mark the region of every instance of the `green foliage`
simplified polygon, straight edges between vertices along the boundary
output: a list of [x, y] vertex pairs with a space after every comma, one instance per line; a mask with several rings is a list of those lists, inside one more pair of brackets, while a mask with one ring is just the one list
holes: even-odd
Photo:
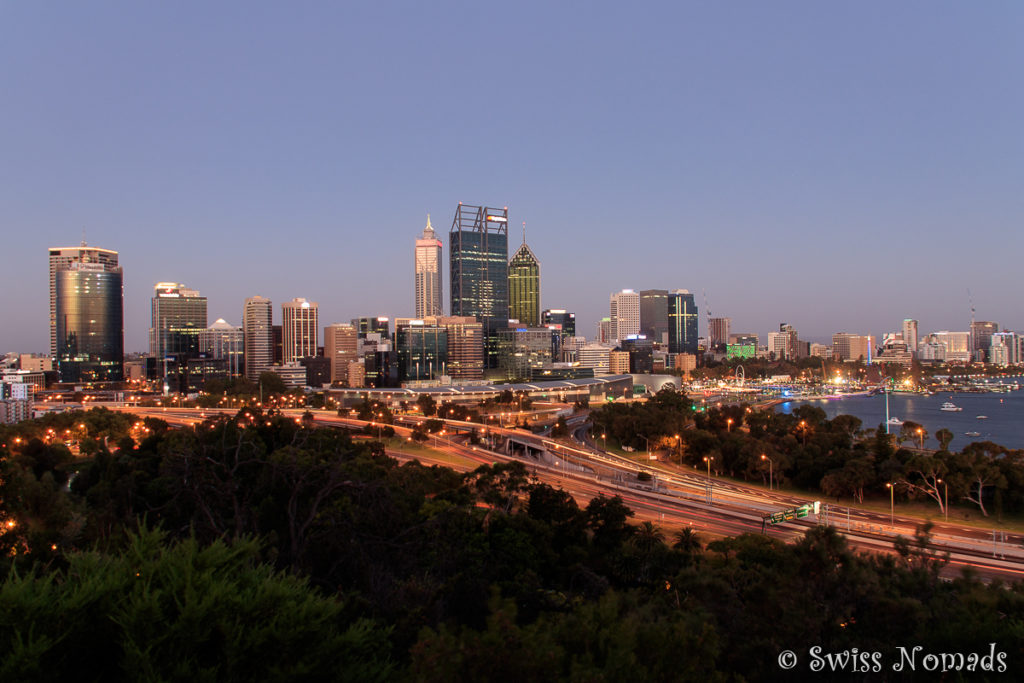
[[113, 556], [96, 552], [70, 554], [67, 569], [47, 575], [9, 575], [0, 588], [0, 650], [7, 653], [0, 665], [0, 678], [6, 680], [31, 679], [78, 680], [86, 671], [93, 680], [135, 680], [184, 679], [208, 681], [387, 680], [392, 672], [386, 630], [365, 619], [346, 620], [342, 602], [314, 593], [305, 581], [279, 573], [257, 561], [258, 545], [250, 539], [202, 546], [193, 538], [169, 545], [163, 533], [144, 530], [130, 538], [124, 552]]

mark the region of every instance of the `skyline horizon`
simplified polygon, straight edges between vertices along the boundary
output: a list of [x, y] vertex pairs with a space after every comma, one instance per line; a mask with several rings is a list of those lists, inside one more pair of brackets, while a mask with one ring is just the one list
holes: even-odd
[[[689, 289], [701, 316], [731, 317], [734, 329], [763, 335], [788, 321], [809, 341], [843, 331], [880, 336], [913, 317], [924, 331], [965, 331], [971, 316], [1024, 331], [1024, 317], [1010, 278], [1023, 247], [1024, 167], [1024, 91], [1012, 87], [1024, 65], [1017, 28], [1024, 22], [1024, 5], [934, 7], [921, 1], [885, 7], [659, 3], [637, 7], [599, 3], [586, 12], [529, 1], [502, 8], [448, 4], [350, 7], [315, 2], [299, 10], [256, 0], [242, 14], [231, 7], [186, 2], [151, 6], [12, 4], [0, 9], [2, 74], [0, 209], [5, 231], [0, 349], [46, 351], [47, 322], [46, 249], [77, 242], [84, 226], [89, 244], [118, 250], [125, 269], [125, 349], [145, 350], [153, 283], [173, 280], [203, 291], [213, 317], [239, 323], [244, 299], [259, 293], [279, 304], [298, 296], [318, 301], [327, 321], [414, 312], [414, 243], [429, 213], [445, 245], [457, 202], [509, 207], [510, 247], [525, 220], [529, 245], [542, 264], [542, 307], [574, 311], [581, 334], [592, 339], [610, 293], [626, 288]], [[438, 40], [453, 33], [482, 36], [477, 50], [460, 40]], [[442, 302], [450, 310], [449, 271], [445, 266]]]
[[[153, 282], [146, 290], [149, 294], [145, 299], [146, 305], [145, 321], [151, 317], [149, 307], [156, 284], [174, 282], [198, 291], [200, 296], [208, 297], [208, 326], [221, 319], [234, 326], [241, 327], [241, 311], [244, 306], [244, 300], [252, 296], [265, 296], [273, 302], [274, 324], [280, 324], [282, 315], [281, 305], [297, 298], [303, 298], [317, 304], [320, 313], [324, 310], [318, 297], [301, 294], [278, 299], [258, 292], [245, 295], [236, 306], [239, 310], [238, 322], [220, 312], [214, 313], [212, 299], [202, 287], [177, 279], [160, 279]], [[801, 340], [816, 343], [830, 343], [832, 335], [842, 332], [870, 335], [874, 336], [877, 344], [882, 342], [884, 334], [901, 331], [898, 324], [882, 331], [860, 329], [856, 325], [827, 332], [804, 332], [801, 325], [793, 323], [789, 320], [782, 320], [773, 325], [769, 324], [767, 330], [734, 325], [736, 319], [732, 316], [716, 314], [712, 317], [730, 317], [732, 321], [730, 328], [731, 334], [753, 333], [759, 337], [759, 343], [764, 344], [768, 332], [778, 331], [779, 324], [788, 323], [794, 325], [800, 335]], [[585, 327], [580, 325], [581, 316], [578, 310], [568, 306], [550, 306], [544, 303], [543, 290], [544, 280], [541, 276], [541, 310], [562, 309], [576, 314], [577, 326], [577, 336], [587, 337], [588, 342], [596, 340], [596, 328], [601, 317], [607, 317], [607, 311], [601, 316], [587, 322]], [[322, 338], [322, 328], [327, 325], [340, 323], [347, 324], [354, 318], [369, 316], [389, 317], [393, 322], [396, 318], [417, 318], [411, 313], [376, 310], [344, 315], [327, 323], [328, 318], [322, 317], [319, 334]], [[628, 289], [640, 292], [646, 289], [687, 289], [694, 294], [698, 312], [698, 333], [701, 338], [708, 336], [707, 323], [708, 316], [702, 307], [701, 292], [684, 287], [647, 287], [643, 288], [632, 286], [611, 291], [606, 296]], [[130, 340], [127, 322], [130, 318], [127, 306], [128, 296], [125, 300], [125, 354], [148, 353], [149, 324], [136, 335], [142, 337], [146, 348], [132, 348]], [[930, 333], [944, 331], [968, 332], [970, 328], [970, 320], [962, 327], [938, 327], [925, 325], [919, 318], [908, 318], [918, 320], [919, 339]], [[107, 245], [100, 245], [89, 243], [89, 247], [112, 250], [118, 253], [118, 264], [124, 272], [124, 263], [121, 258], [122, 252]], [[0, 353], [47, 353], [39, 350], [4, 349], [0, 347]], [[442, 295], [443, 315], [450, 315], [450, 298]], [[1019, 331], [1007, 326], [999, 320], [991, 320], [999, 325], [1000, 330]], [[413, 284], [410, 288], [413, 292], [409, 298], [414, 300], [410, 309], [415, 309], [415, 289]], [[73, 248], [69, 245], [52, 245], [47, 249], [64, 248]], [[410, 252], [415, 250], [415, 237], [412, 238]], [[445, 286], [446, 278], [442, 277], [442, 290], [447, 291]], [[45, 326], [43, 336], [48, 338], [48, 326]], [[448, 252], [446, 244], [442, 249], [442, 256]], [[976, 316], [976, 321], [984, 321], [989, 319]], [[73, 247], [82, 246], [83, 241]], [[902, 317], [897, 323], [902, 323]]]

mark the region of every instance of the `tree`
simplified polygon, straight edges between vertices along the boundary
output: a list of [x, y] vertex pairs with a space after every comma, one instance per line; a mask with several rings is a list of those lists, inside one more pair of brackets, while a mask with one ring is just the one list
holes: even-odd
[[999, 466], [993, 458], [1006, 450], [991, 442], [975, 442], [968, 445], [954, 460], [955, 473], [950, 477], [955, 486], [965, 492], [963, 498], [977, 505], [984, 516], [988, 516], [984, 503], [985, 488], [994, 487], [998, 490], [1007, 488], [1007, 480]]
[[235, 681], [268, 680], [387, 681], [396, 669], [390, 659], [387, 630], [366, 619], [346, 619], [344, 602], [315, 591], [305, 580], [276, 572], [272, 567], [258, 562], [259, 544], [248, 538], [229, 543], [218, 540], [204, 548], [194, 538], [171, 544], [163, 532], [143, 530], [129, 537], [127, 551], [119, 554], [69, 553], [67, 570], [44, 574], [8, 575], [0, 588], [0, 651], [0, 678], [7, 680], [79, 680], [85, 673], [98, 680], [202, 680]]
[[281, 395], [287, 392], [287, 387], [282, 379], [277, 373], [266, 371], [259, 374], [259, 382], [264, 398], [273, 395]]
[[437, 404], [433, 397], [428, 394], [422, 394], [417, 398], [416, 403], [424, 416], [431, 417], [437, 413]]
[[946, 428], [941, 428], [936, 431], [934, 436], [938, 440], [941, 452], [942, 451], [948, 450], [948, 446], [952, 442], [954, 435], [952, 431]]
[[943, 488], [940, 483], [942, 477], [946, 476], [948, 469], [945, 459], [937, 454], [933, 455], [918, 454], [912, 457], [906, 464], [904, 468], [904, 476], [900, 481], [912, 492], [922, 493], [934, 499], [938, 503], [940, 515], [945, 511], [943, 499]]

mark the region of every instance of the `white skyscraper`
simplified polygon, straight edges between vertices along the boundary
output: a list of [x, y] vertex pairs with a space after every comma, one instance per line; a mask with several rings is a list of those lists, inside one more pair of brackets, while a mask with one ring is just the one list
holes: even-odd
[[613, 340], [620, 341], [625, 339], [630, 335], [638, 335], [640, 330], [640, 295], [632, 289], [625, 289], [610, 296], [610, 308], [611, 336]]
[[316, 356], [318, 343], [318, 303], [310, 302], [303, 298], [296, 298], [282, 305], [283, 314], [282, 323], [283, 355], [282, 363], [293, 363], [305, 358]]
[[246, 299], [244, 306], [243, 321], [245, 377], [254, 382], [258, 381], [261, 373], [268, 370], [272, 364], [273, 356], [272, 303], [270, 299], [259, 296]]
[[912, 353], [916, 354], [918, 350], [918, 321], [914, 319], [904, 319], [902, 325], [902, 331], [903, 341], [907, 344], [908, 350]]
[[415, 259], [415, 314], [417, 318], [442, 315], [442, 275], [441, 271], [442, 257], [442, 243], [436, 236], [430, 222], [429, 213], [426, 226], [421, 237], [416, 240]]

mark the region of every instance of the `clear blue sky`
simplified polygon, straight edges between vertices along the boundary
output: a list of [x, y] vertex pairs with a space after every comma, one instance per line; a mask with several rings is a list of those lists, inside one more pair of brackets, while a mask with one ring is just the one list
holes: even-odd
[[363, 315], [410, 315], [413, 310], [413, 245], [429, 211], [445, 242], [456, 203], [508, 205], [514, 245], [523, 220], [542, 267], [542, 305], [576, 310], [581, 334], [591, 337], [613, 290], [685, 287], [697, 293], [704, 333], [703, 289], [715, 315], [731, 316], [734, 330], [764, 333], [786, 320], [808, 339], [845, 331], [880, 334], [915, 316], [923, 331], [968, 328], [970, 288], [979, 318], [1024, 330], [1019, 278], [1024, 210], [1024, 5], [1018, 2], [448, 3], [92, 2], [7, 2], [0, 5], [0, 216], [3, 227], [0, 351], [47, 350], [47, 247], [88, 243], [120, 251], [125, 273], [126, 350], [145, 350], [153, 282], [180, 281], [210, 297], [209, 314], [239, 325], [244, 297], [261, 294], [279, 303], [299, 295], [319, 302], [323, 324]]

